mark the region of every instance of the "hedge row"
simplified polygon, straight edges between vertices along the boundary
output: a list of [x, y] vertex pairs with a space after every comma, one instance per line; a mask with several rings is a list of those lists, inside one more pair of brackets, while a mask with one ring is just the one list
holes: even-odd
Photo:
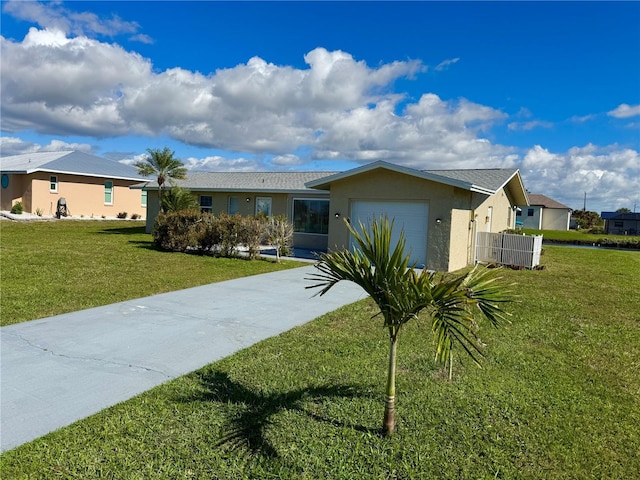
[[216, 215], [191, 211], [179, 211], [160, 214], [156, 219], [152, 232], [155, 245], [161, 250], [182, 252], [191, 251], [197, 251], [226, 257], [237, 256], [241, 246], [245, 248], [250, 259], [256, 258], [259, 254], [261, 245], [270, 245], [276, 249], [277, 256], [290, 254], [293, 235], [293, 229], [285, 217], [246, 216], [224, 214]]

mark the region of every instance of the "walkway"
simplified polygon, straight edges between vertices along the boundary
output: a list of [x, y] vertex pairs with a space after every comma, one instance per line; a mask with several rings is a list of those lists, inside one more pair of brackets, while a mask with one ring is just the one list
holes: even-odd
[[305, 290], [312, 282], [305, 279], [317, 270], [311, 266], [243, 278], [114, 304], [0, 328], [1, 351], [0, 448], [3, 452], [125, 400], [169, 380], [195, 370], [244, 348], [309, 321], [325, 313], [365, 297], [364, 292], [352, 283], [341, 282], [323, 297], [311, 297], [318, 290]]

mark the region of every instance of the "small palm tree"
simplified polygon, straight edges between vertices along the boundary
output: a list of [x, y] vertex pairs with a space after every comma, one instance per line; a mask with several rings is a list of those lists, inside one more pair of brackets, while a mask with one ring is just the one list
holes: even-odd
[[351, 281], [362, 287], [376, 303], [379, 308], [390, 337], [390, 351], [388, 365], [383, 431], [388, 437], [395, 431], [395, 381], [397, 342], [401, 327], [424, 311], [429, 312], [431, 319], [431, 331], [434, 339], [436, 360], [448, 364], [450, 379], [453, 365], [452, 347], [457, 343], [479, 365], [478, 356], [482, 355], [475, 314], [481, 312], [496, 328], [508, 315], [501, 307], [501, 303], [509, 301], [508, 293], [495, 282], [497, 278], [487, 269], [474, 268], [467, 273], [450, 278], [423, 270], [419, 271], [409, 265], [409, 256], [404, 254], [405, 240], [403, 232], [393, 250], [390, 243], [393, 225], [386, 217], [371, 224], [371, 233], [360, 223], [361, 234], [347, 223], [347, 227], [357, 245], [355, 249], [330, 252], [321, 255], [315, 267], [320, 271], [308, 279], [320, 282], [306, 288], [323, 288], [315, 295], [323, 295], [341, 280]]
[[164, 196], [162, 200], [163, 211], [166, 213], [189, 210], [199, 211], [200, 206], [197, 199], [188, 189], [184, 189], [180, 187], [174, 186]]
[[143, 161], [136, 162], [135, 165], [140, 175], [147, 176], [154, 175], [156, 177], [159, 189], [158, 193], [159, 197], [159, 205], [160, 211], [163, 211], [163, 188], [167, 180], [176, 179], [182, 179], [186, 178], [187, 170], [183, 163], [174, 157], [175, 153], [166, 146], [163, 150], [155, 149], [147, 149], [148, 154]]

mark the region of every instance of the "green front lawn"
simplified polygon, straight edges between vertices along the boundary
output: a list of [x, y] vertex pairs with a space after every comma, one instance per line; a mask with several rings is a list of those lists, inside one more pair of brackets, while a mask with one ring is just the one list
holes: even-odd
[[484, 331], [487, 357], [481, 370], [467, 360], [455, 364], [453, 382], [434, 362], [426, 318], [401, 333], [398, 352], [397, 433], [392, 439], [380, 438], [388, 346], [387, 336], [370, 300], [350, 305], [176, 380], [0, 456], [0, 478], [221, 479], [578, 479], [640, 479], [640, 294], [640, 252], [546, 247], [542, 260], [547, 269], [536, 271], [503, 271], [506, 281], [517, 282], [518, 303], [510, 305], [514, 322], [504, 329]]
[[268, 261], [252, 261], [160, 252], [153, 247], [151, 235], [145, 233], [143, 223], [130, 221], [64, 221], [12, 222], [3, 220], [0, 224], [0, 256], [2, 291], [0, 302], [0, 325], [6, 325], [180, 289], [251, 275], [298, 266], [298, 262], [286, 261], [280, 264]]

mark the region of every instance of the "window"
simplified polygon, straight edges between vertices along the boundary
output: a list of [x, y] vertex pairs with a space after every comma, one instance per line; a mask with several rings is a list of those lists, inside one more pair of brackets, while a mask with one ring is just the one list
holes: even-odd
[[272, 197], [256, 197], [256, 215], [271, 216], [272, 208]]
[[328, 234], [329, 216], [329, 200], [319, 199], [294, 199], [293, 204], [293, 214], [294, 232], [303, 233]]
[[105, 181], [104, 186], [104, 203], [107, 205], [112, 205], [113, 203], [113, 182], [111, 181]]
[[522, 212], [521, 209], [517, 208], [516, 211], [516, 216], [518, 217], [522, 216]]
[[141, 196], [141, 206], [147, 207], [147, 191], [143, 190], [142, 189]]
[[1, 177], [1, 185], [3, 189], [4, 189], [8, 188], [9, 184], [9, 176], [6, 174], [2, 174]]
[[531, 208], [529, 209], [528, 210], [527, 216], [529, 217], [533, 217], [534, 215], [534, 209]]
[[57, 176], [50, 176], [50, 192], [55, 193], [59, 192], [58, 191], [58, 180]]
[[230, 196], [228, 199], [228, 213], [231, 215], [235, 215], [233, 214], [239, 213], [240, 209], [239, 197], [235, 196]]
[[208, 195], [200, 195], [199, 197], [200, 211], [203, 213], [212, 213], [212, 196]]
[[614, 222], [614, 227], [621, 228], [625, 225], [624, 224], [623, 221], [617, 220], [615, 221]]

